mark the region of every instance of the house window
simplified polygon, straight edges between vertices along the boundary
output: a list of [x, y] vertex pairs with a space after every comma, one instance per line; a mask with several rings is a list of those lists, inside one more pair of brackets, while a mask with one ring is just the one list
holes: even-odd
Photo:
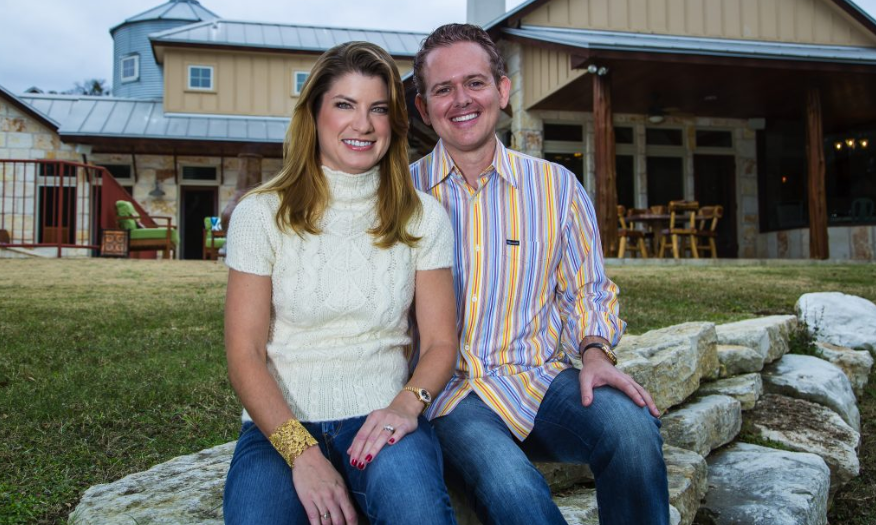
[[139, 76], [139, 55], [134, 54], [121, 58], [121, 82], [128, 82], [138, 80]]
[[132, 178], [132, 166], [125, 164], [116, 165], [112, 164], [104, 164], [100, 166], [106, 169], [115, 179], [120, 180], [127, 180]]
[[303, 88], [304, 84], [309, 76], [309, 72], [301, 71], [296, 71], [293, 75], [293, 95], [300, 95], [301, 91]]
[[184, 166], [182, 169], [182, 179], [185, 181], [206, 181], [213, 182], [217, 180], [217, 170], [215, 167], [193, 166]]
[[564, 124], [544, 124], [544, 141], [560, 141], [583, 142], [583, 127], [579, 124], [570, 125]]
[[731, 131], [710, 130], [696, 130], [696, 147], [699, 148], [715, 147], [722, 148], [733, 148], [733, 142]]
[[196, 65], [197, 66], [188, 66], [188, 88], [194, 90], [213, 90], [213, 67]]

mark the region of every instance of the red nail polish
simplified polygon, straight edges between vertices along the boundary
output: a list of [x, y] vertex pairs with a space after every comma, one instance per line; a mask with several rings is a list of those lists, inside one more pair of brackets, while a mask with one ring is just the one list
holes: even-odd
[[394, 439], [396, 438], [390, 438], [388, 441], [389, 444], [394, 444], [396, 440]]
[[373, 456], [370, 454], [368, 454], [365, 459], [366, 462], [370, 462], [371, 461]]
[[358, 467], [360, 470], [364, 470], [365, 466], [365, 464], [364, 462], [360, 462], [358, 465]]
[[350, 462], [352, 464], [350, 465], [356, 467], [356, 459], [352, 458]]

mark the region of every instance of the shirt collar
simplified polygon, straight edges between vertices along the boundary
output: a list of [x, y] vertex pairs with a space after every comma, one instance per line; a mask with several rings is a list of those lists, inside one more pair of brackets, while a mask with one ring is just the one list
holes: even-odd
[[[429, 177], [428, 188], [431, 189], [444, 181], [456, 168], [454, 161], [445, 147], [442, 140], [439, 140], [433, 152], [432, 170]], [[497, 137], [495, 137], [496, 145], [495, 155], [491, 166], [500, 176], [513, 187], [517, 189], [517, 179], [511, 166], [508, 150]]]

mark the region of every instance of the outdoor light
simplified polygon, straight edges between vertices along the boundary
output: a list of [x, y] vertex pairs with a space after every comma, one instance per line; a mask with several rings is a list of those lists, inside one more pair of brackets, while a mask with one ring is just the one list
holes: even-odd
[[587, 67], [587, 72], [592, 74], [596, 74], [597, 73], [599, 69], [595, 64], [592, 64]]
[[843, 143], [841, 142], [836, 142], [835, 145], [835, 149], [839, 151], [840, 150], [842, 149], [843, 145]]
[[609, 70], [605, 67], [599, 67], [597, 73], [599, 76], [603, 76], [607, 74]]
[[852, 149], [856, 148], [855, 147], [855, 141], [853, 138], [849, 138], [845, 140], [846, 147], [847, 146]]
[[783, 184], [787, 183], [788, 179], [788, 177], [787, 176], [783, 176], [781, 177], [781, 181]]
[[665, 119], [664, 115], [658, 114], [653, 114], [648, 116], [649, 123], [650, 122], [654, 124], [658, 124], [662, 123]]
[[155, 188], [151, 191], [149, 192], [149, 196], [156, 198], [161, 198], [165, 196], [166, 194], [163, 190], [160, 185], [160, 183], [157, 179], [155, 182]]
[[868, 139], [860, 139], [859, 142], [860, 146], [864, 149], [865, 149], [868, 147], [869, 143]]

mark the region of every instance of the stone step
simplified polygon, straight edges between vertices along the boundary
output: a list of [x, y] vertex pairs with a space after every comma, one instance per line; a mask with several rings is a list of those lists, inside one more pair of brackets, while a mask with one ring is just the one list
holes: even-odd
[[797, 317], [789, 315], [778, 315], [758, 318], [720, 325], [716, 327], [718, 345], [736, 345], [750, 348], [760, 353], [766, 363], [773, 362], [789, 351], [789, 338], [792, 331], [797, 325]]
[[663, 416], [661, 434], [666, 444], [693, 451], [702, 456], [706, 456], [714, 449], [731, 442], [740, 431], [742, 422], [741, 403], [732, 397], [724, 395], [711, 395], [698, 398]]
[[840, 368], [822, 359], [805, 355], [787, 355], [778, 361], [765, 367], [762, 376], [766, 392], [780, 394], [817, 403], [832, 409], [838, 414], [856, 431], [860, 431], [860, 416], [849, 379]]
[[707, 459], [709, 467], [709, 490], [696, 518], [699, 525], [826, 525], [830, 471], [822, 458], [815, 454], [784, 451], [749, 444], [737, 443], [715, 453]]
[[763, 385], [760, 373], [750, 373], [706, 383], [697, 391], [697, 395], [724, 395], [732, 397], [741, 403], [741, 409], [744, 411], [754, 408], [758, 400], [763, 393]]
[[719, 377], [723, 378], [737, 376], [737, 375], [761, 371], [764, 365], [764, 357], [760, 352], [749, 347], [738, 345], [717, 344], [717, 349], [718, 357], [720, 364], [720, 370]]
[[821, 405], [807, 401], [774, 394], [766, 394], [761, 400], [755, 410], [746, 414], [746, 426], [754, 435], [797, 451], [814, 453], [823, 458], [831, 472], [831, 494], [859, 474], [860, 467], [857, 452], [861, 435], [854, 430], [833, 411]]

